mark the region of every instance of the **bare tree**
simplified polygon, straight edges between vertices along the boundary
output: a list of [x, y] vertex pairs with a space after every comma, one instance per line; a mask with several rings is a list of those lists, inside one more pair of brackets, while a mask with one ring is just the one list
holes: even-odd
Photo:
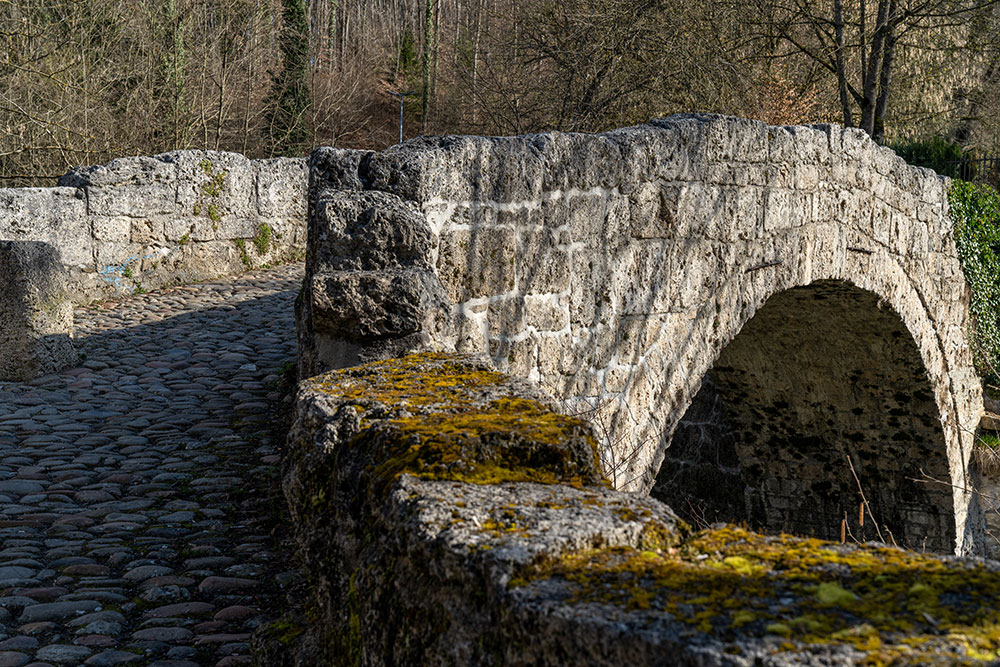
[[755, 0], [754, 30], [750, 34], [760, 50], [767, 52], [769, 43], [778, 46], [772, 57], [805, 56], [824, 68], [836, 78], [842, 119], [845, 126], [858, 126], [879, 141], [883, 136], [899, 45], [905, 42], [913, 49], [932, 46], [922, 42], [930, 32], [952, 29], [954, 39], [947, 47], [957, 52], [965, 46], [964, 30], [973, 24], [975, 17], [991, 9], [997, 0]]

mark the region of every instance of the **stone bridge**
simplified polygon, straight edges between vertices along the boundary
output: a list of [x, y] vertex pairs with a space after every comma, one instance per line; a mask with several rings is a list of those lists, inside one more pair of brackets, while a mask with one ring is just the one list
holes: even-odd
[[[926, 170], [911, 167], [859, 131], [830, 126], [771, 127], [752, 121], [706, 116], [679, 116], [599, 135], [552, 134], [509, 138], [453, 137], [420, 139], [376, 153], [321, 148], [311, 158], [308, 272], [299, 305], [300, 375], [420, 350], [486, 353], [501, 370], [536, 381], [573, 412], [589, 415], [604, 438], [604, 466], [618, 488], [649, 492], [657, 483], [725, 519], [742, 519], [761, 526], [839, 538], [842, 523], [871, 540], [879, 532], [909, 546], [971, 553], [980, 547], [981, 516], [972, 489], [978, 481], [969, 459], [982, 410], [981, 390], [968, 347], [968, 291], [958, 261], [947, 211], [947, 181]], [[664, 458], [676, 432], [685, 455]], [[868, 503], [866, 528], [858, 525], [862, 491]]]

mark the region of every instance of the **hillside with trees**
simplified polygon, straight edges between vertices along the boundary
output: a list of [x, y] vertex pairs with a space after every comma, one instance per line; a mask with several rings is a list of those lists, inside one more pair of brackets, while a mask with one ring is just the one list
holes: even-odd
[[0, 8], [0, 186], [46, 184], [72, 166], [105, 162], [113, 157], [189, 148], [233, 150], [255, 157], [305, 154], [316, 145], [381, 148], [397, 141], [398, 101], [389, 92], [414, 91], [404, 99], [405, 137], [429, 133], [513, 134], [540, 131], [598, 131], [680, 111], [705, 111], [745, 116], [779, 124], [829, 122], [855, 125], [888, 142], [934, 135], [956, 140], [980, 152], [993, 152], [1000, 141], [996, 0], [721, 0], [703, 3], [639, 0], [142, 0], [6, 0]]

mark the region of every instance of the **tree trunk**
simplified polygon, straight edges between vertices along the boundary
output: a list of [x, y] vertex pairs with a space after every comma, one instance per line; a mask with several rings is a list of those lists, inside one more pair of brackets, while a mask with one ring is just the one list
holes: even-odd
[[844, 127], [853, 127], [853, 121], [850, 102], [848, 95], [847, 82], [844, 59], [844, 43], [843, 0], [834, 0], [834, 21], [836, 48], [835, 55], [839, 94], [842, 111]]
[[882, 142], [884, 135], [884, 128], [885, 114], [891, 86], [891, 76], [897, 37], [895, 32], [896, 26], [897, 0], [890, 0], [889, 19], [887, 26], [880, 71], [879, 92], [875, 107], [873, 132], [872, 137], [878, 142]]
[[875, 133], [875, 109], [878, 92], [878, 79], [883, 58], [883, 52], [887, 30], [888, 0], [879, 0], [875, 30], [872, 39], [871, 49], [868, 55], [867, 69], [863, 73], [863, 93], [861, 123], [861, 128], [872, 137]]
[[436, 0], [426, 0], [424, 22], [423, 82], [421, 96], [422, 131], [426, 132], [430, 107], [431, 85], [432, 55], [434, 48], [434, 20]]
[[478, 75], [480, 52], [480, 44], [482, 21], [482, 15], [483, 7], [482, 0], [477, 0], [475, 32], [473, 47], [472, 80], [471, 84], [472, 90], [472, 121], [473, 127], [478, 127], [478, 106], [479, 102], [478, 87]]

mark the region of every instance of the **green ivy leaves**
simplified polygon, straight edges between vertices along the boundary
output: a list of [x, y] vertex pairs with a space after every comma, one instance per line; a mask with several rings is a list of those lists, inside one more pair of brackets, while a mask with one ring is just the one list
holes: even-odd
[[992, 187], [955, 180], [948, 194], [951, 218], [954, 223], [955, 240], [961, 264], [972, 294], [970, 306], [974, 329], [972, 336], [974, 360], [980, 373], [992, 383], [1000, 381], [1000, 292], [1000, 196]]

